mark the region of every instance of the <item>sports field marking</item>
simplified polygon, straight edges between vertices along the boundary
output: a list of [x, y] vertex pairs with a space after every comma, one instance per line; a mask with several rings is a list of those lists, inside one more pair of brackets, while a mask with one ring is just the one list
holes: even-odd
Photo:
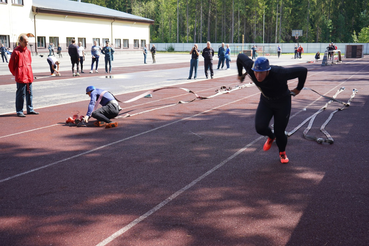
[[[130, 139], [146, 134], [177, 123], [186, 120], [193, 118], [211, 111], [220, 108], [237, 102], [251, 97], [257, 95], [261, 94], [258, 92], [253, 94], [234, 101], [213, 108], [191, 116], [172, 122], [144, 132], [113, 142], [109, 144], [98, 147], [93, 149], [65, 159], [54, 162], [25, 172], [14, 175], [4, 179], [0, 180], [0, 183], [34, 172], [64, 162], [90, 153], [104, 148]], [[30, 132], [58, 125], [58, 124], [48, 126], [22, 132]], [[358, 73], [358, 71], [343, 82], [339, 83], [341, 85], [346, 82]], [[294, 114], [291, 118], [295, 116], [303, 110], [298, 111], [300, 112]], [[0, 138], [9, 137], [11, 135], [8, 135], [0, 137]], [[13, 135], [17, 135], [22, 133], [10, 134]], [[320, 99], [320, 97], [314, 101], [314, 102]], [[360, 71], [364, 69], [368, 65], [363, 68]], [[168, 106], [173, 106], [172, 104]], [[149, 111], [156, 110], [154, 109]], [[337, 86], [333, 87], [336, 88]]]
[[212, 111], [232, 104], [260, 94], [259, 92], [253, 94], [246, 97], [241, 98], [234, 101], [223, 104], [204, 111], [175, 121], [171, 122], [155, 128], [145, 131], [117, 141], [104, 145], [95, 148], [81, 153], [61, 160], [52, 163], [24, 172], [5, 178], [0, 180], [0, 183], [11, 180], [15, 178], [23, 176], [52, 166], [71, 160], [88, 154], [99, 150], [131, 139], [150, 133], [161, 129], [178, 123], [184, 121], [188, 120], [207, 113]]
[[120, 229], [104, 240], [95, 246], [104, 246], [108, 244], [125, 233], [126, 232], [159, 210], [167, 204], [186, 191], [204, 179], [215, 171], [222, 167], [230, 161], [242, 153], [247, 149], [260, 140], [264, 138], [264, 136], [260, 136], [230, 156], [196, 179], [190, 183], [174, 193], [163, 201], [147, 212], [125, 226]]
[[[97, 246], [104, 246], [108, 244], [117, 238], [121, 236], [126, 232], [159, 210], [167, 204], [198, 183], [214, 172], [242, 153], [247, 149], [260, 140], [264, 138], [264, 136], [260, 136], [248, 144], [214, 167], [184, 187], [177, 191], [147, 212], [131, 222], [114, 233], [96, 245]], [[344, 81], [337, 85], [327, 92], [325, 94], [329, 93], [336, 88], [341, 86], [353, 77], [356, 73], [352, 75]], [[303, 111], [302, 109], [290, 117], [291, 118], [295, 117], [299, 113]], [[321, 96], [314, 101], [307, 106], [307, 107], [313, 104], [317, 101], [321, 99]], [[359, 73], [362, 69], [358, 71]]]

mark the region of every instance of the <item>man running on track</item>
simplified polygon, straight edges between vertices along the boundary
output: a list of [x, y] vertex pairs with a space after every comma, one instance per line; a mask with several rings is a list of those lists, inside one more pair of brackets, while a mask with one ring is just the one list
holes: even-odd
[[[260, 99], [255, 118], [255, 127], [257, 132], [261, 135], [268, 136], [268, 138], [264, 145], [263, 150], [266, 151], [270, 149], [273, 142], [275, 139], [277, 144], [281, 163], [288, 163], [289, 160], [286, 154], [287, 136], [284, 134], [289, 120], [291, 108], [291, 94], [298, 95], [303, 88], [307, 77], [307, 69], [303, 67], [298, 67], [286, 68], [278, 66], [270, 66], [268, 58], [260, 57], [254, 61], [244, 54], [239, 54], [237, 59], [238, 79], [242, 82], [246, 74], [242, 74], [244, 68], [255, 84], [261, 92]], [[288, 88], [288, 81], [295, 78], [298, 78], [298, 84], [296, 88], [290, 91]], [[274, 134], [269, 126], [271, 118], [274, 117]]]
[[[86, 116], [85, 115], [84, 120], [87, 124], [91, 116], [98, 120], [93, 124], [96, 126], [105, 126], [105, 128], [112, 128], [118, 126], [118, 122], [113, 122], [109, 119], [115, 118], [119, 113], [121, 109], [118, 103], [118, 101], [114, 96], [114, 95], [107, 91], [100, 89], [96, 88], [93, 86], [88, 86], [86, 89], [86, 94], [88, 94], [91, 98]], [[99, 103], [103, 106], [98, 109]]]

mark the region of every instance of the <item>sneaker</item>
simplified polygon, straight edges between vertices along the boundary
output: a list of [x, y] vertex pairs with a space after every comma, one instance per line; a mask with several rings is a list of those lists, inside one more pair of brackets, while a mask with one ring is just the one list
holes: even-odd
[[285, 164], [289, 162], [289, 160], [287, 156], [285, 150], [284, 152], [280, 152], [279, 154], [281, 163], [284, 164]]
[[265, 151], [268, 151], [271, 147], [273, 142], [275, 139], [276, 138], [272, 139], [268, 137], [268, 138], [263, 147], [264, 152]]
[[74, 72], [72, 76], [75, 77], [76, 75]]
[[56, 74], [51, 74], [52, 77], [56, 76]]
[[98, 73], [98, 70], [95, 70], [95, 73]]
[[88, 73], [93, 73], [93, 70], [92, 70]]
[[112, 123], [107, 123], [105, 127], [106, 128], [114, 128], [118, 126], [118, 123], [116, 122], [110, 122]]
[[102, 121], [95, 121], [94, 124], [94, 126], [98, 127], [105, 126], [106, 126], [106, 122]]
[[77, 71], [76, 76], [80, 76], [80, 75]]

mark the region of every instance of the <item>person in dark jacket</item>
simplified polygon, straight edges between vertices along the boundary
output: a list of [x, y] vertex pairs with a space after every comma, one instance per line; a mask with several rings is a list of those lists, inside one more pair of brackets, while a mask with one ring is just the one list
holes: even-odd
[[[71, 42], [72, 42], [68, 47], [68, 53], [70, 56], [71, 61], [72, 65], [72, 72], [73, 76], [80, 76], [79, 71], [79, 59], [78, 48], [76, 44], [75, 43], [75, 39], [72, 39]], [[77, 67], [77, 72], [75, 73], [74, 67], [75, 63]]]
[[208, 78], [208, 69], [210, 69], [210, 73], [212, 80], [214, 75], [213, 68], [213, 61], [214, 51], [212, 47], [211, 49], [211, 44], [209, 40], [207, 43], [207, 47], [203, 49], [202, 55], [204, 58], [204, 67], [206, 78]]
[[218, 59], [219, 57], [217, 69], [221, 68], [220, 67], [221, 64], [221, 66], [222, 70], [224, 66], [225, 56], [225, 47], [224, 49], [225, 44], [223, 42], [220, 48], [219, 46], [218, 53]]
[[[286, 68], [278, 66], [270, 66], [267, 58], [263, 57], [259, 57], [254, 61], [244, 54], [239, 54], [237, 59], [238, 79], [242, 82], [246, 75], [242, 73], [244, 69], [261, 92], [260, 99], [256, 112], [255, 121], [255, 127], [257, 132], [261, 135], [268, 136], [268, 138], [264, 145], [263, 150], [266, 151], [270, 149], [275, 139], [279, 150], [279, 154], [281, 163], [288, 163], [289, 160], [286, 154], [287, 136], [284, 134], [289, 120], [291, 108], [291, 95], [298, 95], [303, 88], [307, 77], [307, 69], [303, 67], [298, 67]], [[294, 79], [298, 77], [298, 83], [296, 88], [289, 90], [288, 85], [288, 80]], [[274, 133], [269, 126], [272, 117], [274, 117]]]

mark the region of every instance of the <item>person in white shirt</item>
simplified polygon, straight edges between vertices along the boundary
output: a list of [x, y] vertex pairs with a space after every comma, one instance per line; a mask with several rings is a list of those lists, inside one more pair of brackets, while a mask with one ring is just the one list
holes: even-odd
[[84, 47], [82, 46], [82, 42], [79, 42], [78, 53], [80, 59], [79, 60], [81, 67], [81, 73], [84, 73], [83, 68], [83, 63], [85, 59]]

